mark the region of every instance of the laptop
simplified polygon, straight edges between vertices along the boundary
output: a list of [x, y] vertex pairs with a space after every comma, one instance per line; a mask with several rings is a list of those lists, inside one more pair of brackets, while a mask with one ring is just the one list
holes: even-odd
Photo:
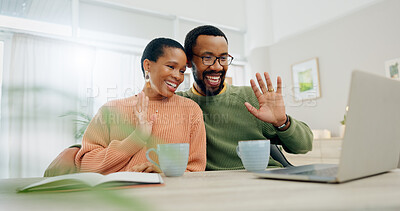
[[400, 92], [400, 81], [395, 80], [355, 70], [352, 74], [350, 91], [348, 103], [349, 109], [347, 114], [345, 135], [344, 134], [339, 164], [315, 164], [254, 172], [258, 177], [272, 179], [279, 179], [303, 181], [333, 183], [340, 183], [365, 177], [380, 174], [388, 171], [397, 168], [400, 154]]

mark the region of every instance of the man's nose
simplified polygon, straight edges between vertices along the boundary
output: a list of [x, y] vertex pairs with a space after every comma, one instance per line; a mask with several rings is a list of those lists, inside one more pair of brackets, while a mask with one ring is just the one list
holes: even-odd
[[223, 69], [223, 66], [220, 64], [219, 59], [216, 59], [213, 65], [212, 65], [209, 67], [213, 70], [215, 70], [219, 71]]

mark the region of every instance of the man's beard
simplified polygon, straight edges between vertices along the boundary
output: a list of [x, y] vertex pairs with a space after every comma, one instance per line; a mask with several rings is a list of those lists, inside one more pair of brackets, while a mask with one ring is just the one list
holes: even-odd
[[[192, 68], [194, 74], [193, 75], [195, 81], [203, 93], [207, 96], [211, 96], [218, 95], [224, 87], [224, 83], [226, 71], [223, 70], [218, 72], [214, 71], [204, 71], [202, 75], [203, 80], [198, 79], [197, 74], [197, 70], [194, 68]], [[220, 85], [219, 86], [217, 90], [213, 91], [207, 90], [204, 80], [206, 75], [210, 73], [220, 73], [222, 72]]]

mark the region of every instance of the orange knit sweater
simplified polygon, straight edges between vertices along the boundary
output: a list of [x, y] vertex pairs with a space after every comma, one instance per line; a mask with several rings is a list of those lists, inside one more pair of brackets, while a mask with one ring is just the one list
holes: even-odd
[[[83, 137], [82, 146], [74, 159], [78, 169], [82, 172], [95, 172], [106, 174], [121, 171], [128, 171], [135, 165], [147, 162], [145, 154], [149, 148], [157, 148], [157, 144], [170, 143], [190, 143], [190, 149], [187, 171], [204, 171], [206, 164], [206, 135], [202, 112], [200, 108], [193, 100], [175, 95], [173, 97], [160, 101], [149, 101], [148, 118], [157, 111], [157, 118], [153, 125], [152, 132], [153, 137], [146, 142], [141, 139], [139, 134], [135, 129], [136, 120], [133, 111], [132, 103], [136, 100], [135, 96], [123, 99], [111, 101], [102, 106], [90, 123]], [[149, 156], [158, 163], [156, 154], [153, 151]]]

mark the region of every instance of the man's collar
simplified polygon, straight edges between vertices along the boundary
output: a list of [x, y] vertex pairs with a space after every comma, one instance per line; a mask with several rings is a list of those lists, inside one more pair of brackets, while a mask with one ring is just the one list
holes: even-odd
[[[195, 89], [194, 84], [193, 83], [193, 85], [191, 89], [194, 94], [200, 96], [206, 96], [201, 94]], [[224, 93], [226, 90], [227, 88], [226, 83], [225, 81], [223, 85], [225, 86], [223, 88], [218, 95]]]

